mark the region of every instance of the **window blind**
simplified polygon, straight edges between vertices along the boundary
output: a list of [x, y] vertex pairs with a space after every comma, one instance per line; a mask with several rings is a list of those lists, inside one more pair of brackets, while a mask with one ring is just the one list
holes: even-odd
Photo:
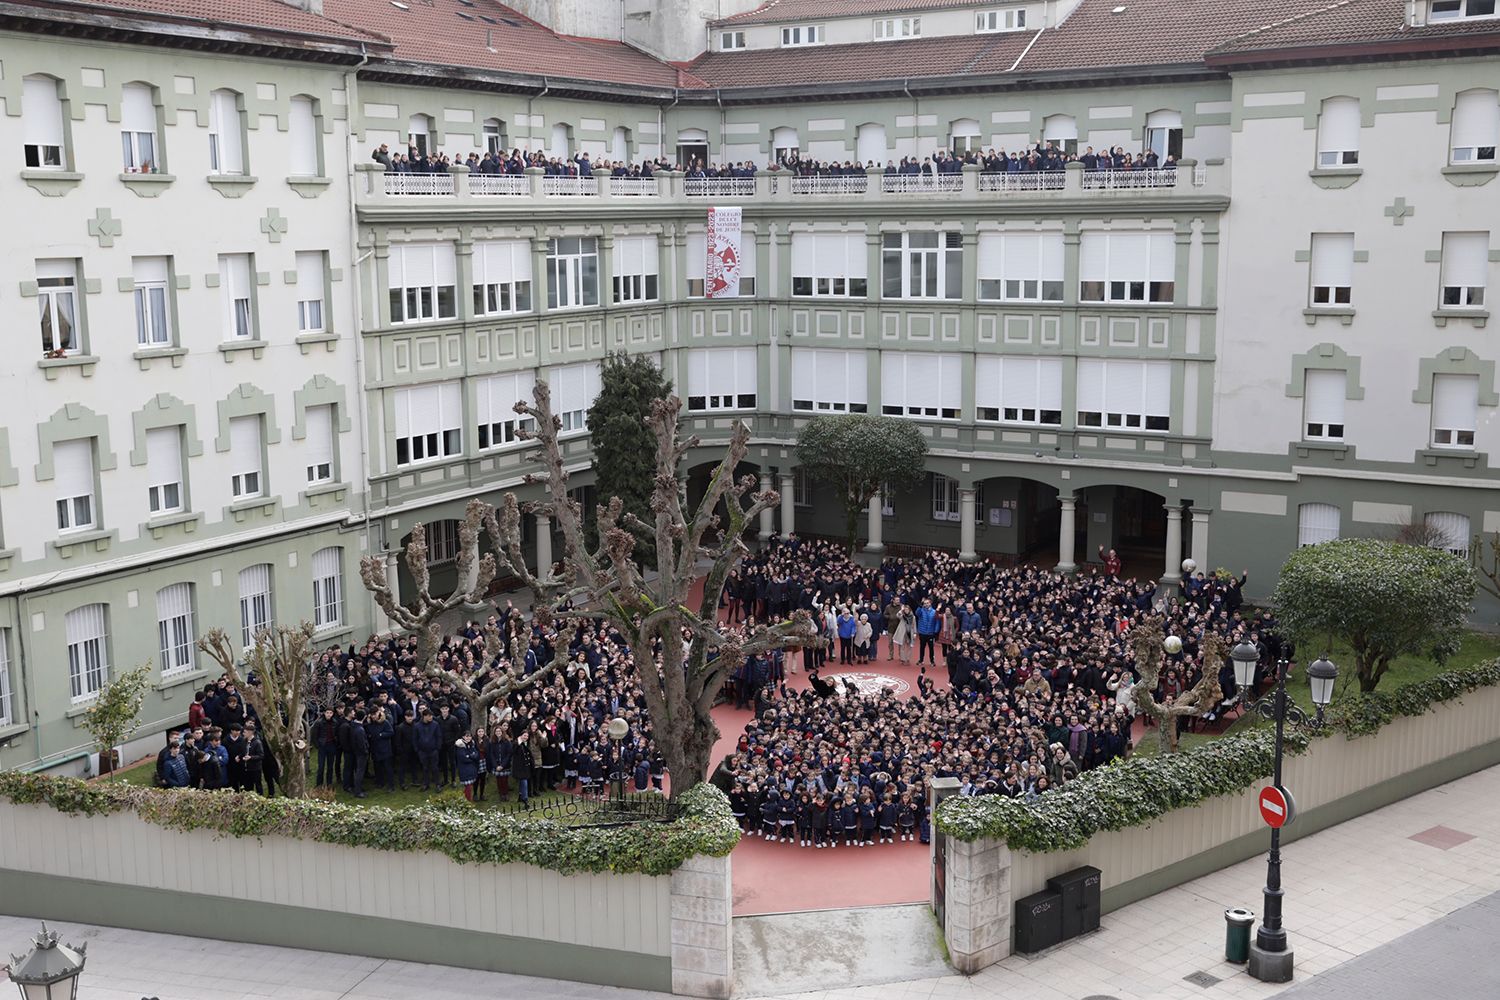
[[94, 494], [93, 444], [91, 438], [83, 438], [56, 443], [53, 448], [53, 460], [55, 491], [59, 499]]
[[179, 427], [155, 428], [146, 432], [148, 486], [157, 486], [181, 482], [181, 432]]
[[553, 408], [554, 412], [587, 411], [601, 390], [600, 367], [595, 363], [583, 363], [554, 368], [546, 377], [551, 389]]
[[23, 82], [22, 126], [24, 144], [42, 146], [62, 146], [64, 132], [61, 102], [59, 98], [56, 81], [49, 77], [26, 77]]
[[[526, 371], [492, 376], [478, 380], [476, 387], [476, 421], [480, 426], [522, 419], [513, 409], [517, 401], [534, 402], [533, 394], [535, 379], [534, 372]], [[556, 383], [554, 382], [554, 409], [560, 409], [557, 398]]]
[[1442, 285], [1447, 286], [1472, 287], [1482, 288], [1486, 286], [1489, 263], [1489, 232], [1450, 232], [1443, 234], [1442, 253]]
[[1308, 370], [1306, 374], [1304, 403], [1305, 407], [1305, 422], [1309, 424], [1340, 425], [1345, 424], [1345, 402], [1347, 378], [1343, 371], [1333, 370]]
[[722, 349], [693, 349], [688, 354], [688, 396], [725, 395], [744, 395], [757, 393], [757, 350], [752, 347]]
[[[1157, 232], [1116, 233], [1086, 232], [1081, 236], [1080, 255], [1080, 280], [1084, 282], [1131, 281], [1171, 282], [1175, 280], [1175, 237], [1173, 233]], [[1060, 248], [1060, 236], [1058, 249], [1052, 252], [1056, 257]]]
[[794, 348], [792, 352], [791, 373], [793, 401], [812, 402], [814, 409], [836, 408], [843, 412], [846, 407], [866, 407], [868, 403], [868, 374], [867, 353], [862, 350], [847, 350]]
[[321, 139], [319, 134], [312, 99], [299, 96], [291, 98], [289, 128], [291, 146], [288, 166], [291, 176], [317, 176], [320, 172], [318, 149]]
[[1181, 111], [1171, 110], [1159, 110], [1148, 113], [1146, 120], [1147, 129], [1166, 128], [1183, 128], [1183, 123]]
[[961, 398], [961, 358], [951, 354], [926, 354], [902, 352], [883, 352], [881, 360], [882, 374], [882, 406], [958, 408]]
[[164, 283], [168, 281], [168, 270], [167, 257], [137, 257], [132, 259], [132, 269], [134, 281], [138, 284], [147, 283]]
[[298, 252], [295, 258], [297, 277], [296, 299], [303, 301], [324, 299], [324, 283], [325, 273], [323, 252], [313, 252]]
[[475, 243], [473, 256], [474, 284], [506, 284], [518, 281], [532, 281], [532, 256], [529, 242], [522, 240], [507, 240]]
[[1500, 134], [1500, 101], [1495, 90], [1468, 90], [1457, 95], [1451, 126], [1452, 140], [1451, 145], [1455, 148], [1482, 147], [1494, 147]]
[[1354, 151], [1359, 149], [1360, 117], [1359, 100], [1349, 97], [1334, 97], [1323, 102], [1318, 131], [1318, 152]]
[[417, 435], [440, 434], [445, 430], [461, 426], [462, 401], [460, 385], [454, 382], [420, 386], [397, 390], [395, 398], [396, 437], [409, 437]]
[[1043, 140], [1077, 140], [1077, 127], [1075, 117], [1068, 115], [1055, 115], [1044, 118], [1043, 128]]
[[1434, 376], [1432, 400], [1432, 419], [1434, 427], [1452, 430], [1472, 431], [1476, 430], [1479, 382], [1478, 375], [1439, 374]]
[[331, 546], [319, 550], [314, 553], [312, 560], [312, 572], [314, 577], [319, 578], [339, 577], [341, 570], [341, 547]]
[[1312, 236], [1311, 264], [1312, 286], [1347, 287], [1352, 286], [1352, 270], [1354, 251], [1354, 234], [1325, 234], [1319, 233]]
[[975, 400], [977, 408], [1001, 410], [1005, 408], [1054, 411], [1061, 409], [1062, 392], [1061, 383], [1062, 359], [980, 356], [976, 363], [976, 377]]
[[239, 592], [242, 599], [270, 593], [271, 585], [271, 568], [269, 564], [257, 564], [244, 569], [238, 574], [239, 586]]
[[612, 253], [615, 277], [656, 275], [660, 274], [658, 242], [656, 236], [615, 237]]
[[792, 272], [794, 277], [867, 279], [868, 275], [868, 259], [864, 235], [860, 233], [793, 233], [791, 250]]
[[306, 465], [311, 466], [328, 465], [332, 472], [334, 453], [333, 407], [327, 404], [307, 407], [304, 414], [304, 423], [306, 434]]
[[163, 621], [178, 617], [192, 615], [191, 583], [177, 583], [161, 589], [157, 594], [158, 616]]
[[215, 137], [219, 173], [241, 173], [244, 168], [242, 135], [237, 96], [233, 91], [217, 90], [211, 94], [210, 115], [210, 128]]
[[121, 115], [121, 130], [128, 132], [143, 132], [154, 133], [156, 129], [156, 113], [151, 88], [141, 84], [127, 84], [122, 90]]
[[456, 284], [456, 265], [454, 247], [451, 243], [435, 244], [406, 244], [392, 247], [388, 261], [389, 288], [415, 288], [439, 286], [451, 286]]
[[261, 416], [244, 416], [229, 420], [231, 471], [233, 475], [242, 475], [261, 472]]
[[1338, 506], [1322, 503], [1303, 503], [1298, 507], [1298, 546], [1318, 544], [1322, 542], [1336, 540], [1339, 536], [1341, 521], [1341, 510]]
[[71, 645], [96, 640], [102, 640], [106, 635], [106, 604], [91, 604], [69, 611], [65, 617], [65, 631], [67, 642]]

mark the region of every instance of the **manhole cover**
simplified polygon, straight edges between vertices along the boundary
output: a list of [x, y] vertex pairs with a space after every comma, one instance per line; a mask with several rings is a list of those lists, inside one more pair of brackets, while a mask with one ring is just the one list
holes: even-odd
[[1189, 982], [1195, 985], [1206, 988], [1221, 982], [1221, 979], [1204, 971], [1197, 971], [1184, 977], [1185, 981]]

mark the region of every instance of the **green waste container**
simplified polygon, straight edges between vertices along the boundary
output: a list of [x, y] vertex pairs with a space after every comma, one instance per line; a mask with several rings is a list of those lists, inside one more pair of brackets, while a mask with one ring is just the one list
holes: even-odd
[[1225, 911], [1226, 931], [1225, 958], [1227, 962], [1242, 964], [1248, 961], [1251, 931], [1255, 918], [1254, 912], [1241, 908], [1233, 908]]

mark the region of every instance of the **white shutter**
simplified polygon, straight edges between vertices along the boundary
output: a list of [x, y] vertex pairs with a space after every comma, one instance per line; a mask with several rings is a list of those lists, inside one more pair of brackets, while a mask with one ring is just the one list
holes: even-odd
[[1432, 533], [1435, 546], [1461, 556], [1467, 556], [1472, 536], [1471, 522], [1468, 516], [1454, 512], [1428, 512], [1424, 518], [1424, 525]]
[[289, 129], [291, 146], [289, 160], [289, 172], [291, 176], [318, 176], [319, 169], [318, 147], [322, 138], [319, 134], [312, 99], [299, 96], [292, 98], [290, 106]]
[[980, 233], [978, 241], [976, 276], [979, 281], [1002, 280], [1004, 276], [1004, 261], [1006, 253], [1008, 238], [1000, 233]]
[[177, 583], [161, 589], [157, 593], [158, 620], [163, 621], [192, 615], [191, 583]]
[[586, 410], [591, 406], [600, 389], [599, 366], [592, 362], [565, 366], [555, 369], [548, 377], [553, 397], [553, 410], [559, 413]]
[[238, 574], [239, 588], [240, 600], [269, 594], [271, 587], [271, 568], [269, 564], [257, 564], [244, 569]]
[[328, 464], [332, 471], [334, 452], [334, 434], [331, 404], [306, 407], [304, 415], [307, 449], [306, 465], [313, 466]]
[[456, 284], [456, 254], [454, 245], [450, 243], [434, 244], [430, 249], [433, 261], [433, 271], [436, 286], [451, 286]]
[[1003, 277], [1007, 279], [1028, 281], [1041, 279], [1042, 236], [1038, 234], [1009, 234], [1004, 237], [1004, 250]]
[[[435, 282], [436, 275], [435, 254], [435, 246], [428, 244], [409, 244], [392, 248], [390, 260], [392, 287], [407, 287], [412, 288], [431, 287]], [[397, 273], [401, 276], [398, 283]]]
[[831, 393], [835, 384], [833, 365], [836, 352], [793, 348], [792, 354], [791, 375], [791, 396], [793, 400], [804, 400], [815, 401], [819, 399], [818, 387], [822, 386]]
[[38, 279], [54, 278], [59, 279], [66, 279], [76, 283], [77, 277], [77, 265], [75, 259], [44, 259], [36, 261], [35, 272]]
[[938, 407], [958, 409], [961, 403], [962, 360], [958, 355], [952, 354], [938, 355], [938, 378], [939, 388], [936, 398]]
[[733, 348], [732, 355], [732, 367], [733, 376], [732, 388], [735, 395], [752, 395], [758, 393], [757, 351], [755, 347]]
[[134, 281], [138, 284], [153, 283], [165, 283], [168, 279], [168, 270], [167, 257], [137, 257], [132, 259], [132, 269]]
[[868, 256], [865, 237], [863, 233], [844, 234], [842, 239], [843, 245], [842, 258], [845, 272], [842, 276], [852, 279], [868, 279]]
[[1148, 113], [1145, 126], [1149, 129], [1162, 129], [1183, 128], [1182, 112], [1171, 110], [1159, 110]]
[[612, 253], [614, 277], [659, 275], [659, 251], [656, 236], [615, 237]]
[[693, 396], [702, 396], [712, 394], [712, 385], [709, 375], [709, 351], [702, 349], [693, 349], [688, 352], [688, 395]]
[[884, 125], [872, 124], [863, 124], [856, 129], [856, 155], [860, 164], [867, 164], [872, 161], [878, 166], [884, 166], [889, 156], [889, 150], [887, 142], [887, 132]]
[[121, 115], [121, 130], [128, 132], [141, 132], [156, 133], [156, 112], [150, 88], [141, 84], [127, 84], [122, 90]]
[[1105, 384], [1105, 410], [1113, 413], [1140, 414], [1144, 397], [1144, 362], [1113, 360], [1106, 361]]
[[395, 390], [393, 403], [395, 431], [397, 438], [405, 438], [412, 435], [412, 412], [415, 402], [414, 397], [420, 391], [419, 387]]
[[1355, 151], [1359, 150], [1360, 116], [1359, 100], [1349, 97], [1335, 97], [1324, 101], [1318, 127], [1318, 152], [1334, 152]]
[[1037, 358], [1037, 397], [1039, 409], [1044, 410], [1060, 411], [1062, 407], [1062, 362], [1060, 358]]
[[1151, 243], [1151, 234], [1141, 233], [1110, 233], [1108, 237], [1108, 262], [1107, 269], [1108, 279], [1112, 281], [1144, 281], [1149, 280]]
[[1143, 391], [1142, 400], [1144, 407], [1142, 416], [1170, 416], [1171, 398], [1171, 362], [1165, 361], [1140, 362], [1143, 372]]
[[882, 352], [881, 363], [881, 397], [883, 406], [899, 406], [904, 409], [906, 402], [906, 360], [908, 356], [897, 352]]
[[157, 486], [181, 482], [181, 431], [176, 426], [148, 430], [145, 437], [147, 460], [148, 486]]
[[868, 359], [867, 352], [863, 350], [848, 350], [841, 352], [844, 365], [844, 392], [842, 401], [846, 402], [852, 406], [868, 406]]
[[1341, 509], [1334, 505], [1322, 503], [1305, 503], [1298, 506], [1298, 545], [1303, 546], [1317, 544], [1322, 542], [1336, 540], [1339, 536], [1341, 521]]
[[1089, 412], [1101, 412], [1105, 410], [1105, 362], [1100, 359], [1090, 359], [1084, 358], [1077, 361], [1077, 410]]
[[1002, 372], [1001, 395], [1002, 404], [1008, 408], [1039, 408], [1038, 377], [1039, 359], [1011, 358], [1003, 359]]
[[91, 437], [56, 443], [53, 448], [53, 460], [55, 491], [57, 499], [94, 494], [93, 446]]
[[297, 285], [296, 298], [301, 301], [320, 300], [324, 299], [324, 284], [325, 272], [323, 251], [297, 252], [295, 258], [297, 277]]
[[1153, 282], [1171, 282], [1175, 280], [1175, 261], [1176, 245], [1174, 233], [1154, 232], [1149, 235], [1149, 260], [1148, 279]]
[[1109, 242], [1110, 234], [1099, 232], [1085, 232], [1081, 235], [1080, 250], [1080, 282], [1103, 282], [1108, 280]]
[[953, 122], [951, 130], [951, 135], [955, 137], [976, 137], [981, 135], [980, 127], [978, 122], [972, 119], [960, 119]]
[[474, 244], [473, 259], [475, 285], [503, 284], [530, 279], [530, 248], [524, 241], [491, 241]]
[[314, 553], [312, 559], [312, 574], [316, 579], [335, 578], [341, 576], [341, 548], [336, 546], [331, 546], [319, 550]]
[[1443, 234], [1442, 255], [1442, 286], [1477, 287], [1486, 287], [1489, 259], [1489, 232], [1450, 232]]
[[791, 250], [791, 272], [794, 277], [806, 277], [817, 276], [817, 268], [819, 256], [818, 234], [804, 232], [792, 233]]
[[533, 371], [493, 376], [479, 381], [476, 392], [477, 422], [480, 426], [522, 419], [513, 409], [518, 401], [532, 402], [535, 379]]
[[438, 423], [437, 430], [441, 431], [462, 428], [462, 393], [461, 386], [457, 381], [437, 385], [438, 407]]
[[792, 127], [779, 127], [773, 129], [771, 145], [773, 151], [779, 149], [800, 149], [798, 130]]
[[1077, 128], [1076, 121], [1071, 115], [1053, 115], [1044, 119], [1043, 130], [1043, 140], [1077, 140]]
[[56, 81], [48, 77], [26, 77], [23, 82], [23, 102], [22, 106], [23, 144], [60, 147], [64, 145], [62, 110]]
[[1432, 400], [1432, 423], [1435, 428], [1472, 431], [1476, 430], [1479, 382], [1478, 375], [1461, 375], [1439, 374], [1434, 376]]
[[1452, 148], [1495, 146], [1500, 135], [1500, 101], [1495, 90], [1468, 90], [1457, 95], [1452, 121]]
[[233, 418], [229, 421], [231, 474], [236, 475], [261, 472], [261, 416], [246, 416]]
[[937, 355], [923, 354], [907, 354], [905, 358], [906, 372], [904, 386], [905, 397], [904, 401], [907, 406], [921, 405], [928, 406], [935, 405], [941, 396], [941, 370], [940, 359]]
[[249, 254], [229, 254], [220, 256], [220, 281], [226, 299], [249, 298], [251, 286], [250, 259]]
[[1319, 233], [1312, 236], [1311, 269], [1312, 285], [1316, 287], [1347, 287], [1352, 285], [1352, 269], [1354, 250], [1354, 234], [1325, 234]]
[[1041, 261], [1041, 277], [1043, 281], [1052, 281], [1061, 282], [1064, 277], [1064, 239], [1062, 233], [1039, 234]]
[[1006, 359], [988, 355], [982, 355], [976, 358], [975, 377], [975, 408], [1001, 408], [1004, 395], [1002, 385], [1007, 370]]
[[216, 90], [211, 95], [210, 119], [211, 130], [217, 137], [220, 173], [236, 174], [244, 172], [244, 164], [240, 117], [236, 93], [226, 90]]
[[[687, 233], [684, 266], [687, 279], [701, 281], [706, 280], [706, 233]], [[811, 234], [796, 234], [793, 238], [793, 275], [804, 273], [796, 270], [796, 258], [797, 236], [807, 237]], [[753, 259], [754, 253], [746, 256]]]
[[91, 604], [69, 611], [65, 617], [65, 629], [67, 644], [72, 645], [97, 640], [101, 641], [106, 637], [105, 604]]
[[1305, 384], [1305, 423], [1328, 424], [1345, 424], [1345, 402], [1347, 378], [1345, 372], [1338, 370], [1307, 370]]

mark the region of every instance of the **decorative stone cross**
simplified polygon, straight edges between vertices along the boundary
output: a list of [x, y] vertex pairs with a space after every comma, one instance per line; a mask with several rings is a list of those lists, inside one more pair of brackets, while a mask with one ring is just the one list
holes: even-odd
[[123, 235], [123, 225], [121, 221], [113, 217], [110, 209], [106, 207], [96, 209], [95, 218], [87, 221], [87, 230], [89, 235], [96, 238], [100, 247], [105, 248], [112, 247], [115, 239]]
[[1416, 215], [1414, 206], [1408, 206], [1404, 197], [1397, 197], [1392, 205], [1384, 209], [1385, 216], [1391, 218], [1395, 226], [1402, 226], [1405, 219]]
[[267, 235], [271, 243], [279, 243], [282, 236], [288, 231], [289, 225], [288, 220], [281, 215], [278, 209], [272, 207], [267, 210], [267, 214], [260, 222], [260, 230]]

